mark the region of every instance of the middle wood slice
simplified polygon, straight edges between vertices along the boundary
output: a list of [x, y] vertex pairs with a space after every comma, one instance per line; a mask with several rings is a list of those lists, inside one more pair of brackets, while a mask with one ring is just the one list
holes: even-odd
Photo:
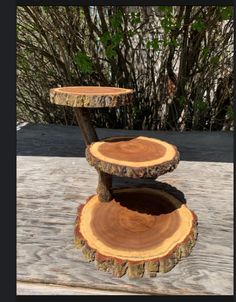
[[179, 162], [179, 153], [176, 147], [164, 141], [157, 139], [142, 136], [134, 137], [123, 137], [110, 137], [91, 144], [86, 148], [86, 158], [88, 162], [98, 170], [111, 175], [115, 175], [123, 177], [140, 178], [155, 178], [168, 172], [174, 170]]

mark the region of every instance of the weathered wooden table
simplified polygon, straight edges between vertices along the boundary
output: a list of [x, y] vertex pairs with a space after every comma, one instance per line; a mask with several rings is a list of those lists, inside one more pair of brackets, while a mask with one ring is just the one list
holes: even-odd
[[[86, 198], [94, 193], [97, 181], [97, 172], [89, 166], [84, 157], [84, 146], [78, 127], [67, 127], [51, 125], [26, 125], [17, 132], [17, 282], [17, 294], [68, 294], [72, 295], [83, 294], [127, 294], [127, 293], [172, 295], [197, 294], [233, 294], [233, 182], [232, 178], [233, 166], [232, 162], [233, 138], [232, 133], [183, 133], [143, 131], [142, 135], [159, 138], [164, 138], [178, 147], [182, 156], [178, 169], [171, 173], [160, 177], [161, 182], [166, 182], [177, 188], [184, 193], [188, 206], [198, 213], [199, 224], [198, 228], [199, 234], [197, 244], [189, 257], [183, 260], [171, 271], [165, 274], [160, 274], [155, 279], [145, 278], [138, 280], [129, 280], [126, 276], [120, 279], [114, 277], [104, 272], [98, 272], [92, 263], [86, 263], [74, 246], [73, 239], [73, 231], [75, 214], [77, 205], [84, 202]], [[114, 135], [137, 135], [138, 131], [98, 129], [99, 138]], [[117, 186], [126, 184], [133, 185], [135, 180], [129, 179], [122, 180], [117, 177], [114, 181]], [[195, 177], [189, 177], [189, 173]]]

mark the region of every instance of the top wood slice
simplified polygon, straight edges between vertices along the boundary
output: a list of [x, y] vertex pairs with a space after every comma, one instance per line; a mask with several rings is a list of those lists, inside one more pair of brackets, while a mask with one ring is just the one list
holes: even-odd
[[179, 161], [179, 153], [176, 147], [164, 141], [147, 137], [140, 136], [138, 137], [113, 137], [104, 139], [93, 143], [86, 148], [86, 158], [89, 163], [97, 169], [106, 173], [123, 177], [140, 178], [154, 178], [171, 171], [175, 169]]
[[50, 90], [50, 101], [55, 104], [74, 107], [88, 107], [92, 108], [111, 107], [117, 107], [129, 104], [131, 103], [133, 90], [129, 89], [113, 87], [95, 86], [73, 86], [71, 87], [66, 87], [54, 88]]

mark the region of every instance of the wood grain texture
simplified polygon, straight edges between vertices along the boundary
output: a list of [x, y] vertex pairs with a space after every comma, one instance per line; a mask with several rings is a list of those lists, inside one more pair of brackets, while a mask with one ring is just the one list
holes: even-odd
[[158, 272], [168, 272], [177, 264], [180, 259], [189, 255], [196, 241], [197, 235], [197, 219], [196, 214], [189, 210], [185, 204], [167, 191], [163, 190], [144, 187], [135, 188], [131, 187], [125, 187], [112, 189], [113, 198], [109, 203], [104, 203], [99, 201], [98, 195], [94, 195], [88, 198], [85, 204], [79, 206], [75, 226], [75, 243], [77, 247], [81, 249], [87, 261], [96, 261], [96, 267], [100, 270], [111, 272], [115, 277], [122, 277], [126, 272], [129, 278], [133, 279], [143, 277], [144, 273], [154, 278]]
[[[184, 295], [204, 295], [208, 294], [233, 295], [233, 164], [229, 163], [191, 162], [181, 161], [177, 169], [168, 175], [161, 176], [159, 180], [170, 184], [184, 193], [188, 207], [198, 215], [198, 240], [190, 256], [182, 260], [170, 272], [151, 279], [145, 276], [140, 280], [130, 280], [125, 276], [119, 279], [111, 276], [105, 272], [98, 272], [92, 263], [86, 263], [80, 252], [75, 248], [73, 240], [73, 232], [77, 206], [84, 203], [89, 196], [95, 193], [97, 181], [97, 172], [86, 162], [85, 158], [76, 157], [46, 157], [18, 156], [17, 161], [17, 280], [22, 281], [50, 283], [69, 286], [89, 287], [102, 290], [111, 290], [153, 294]], [[121, 179], [117, 177], [114, 181], [114, 186], [131, 186], [135, 184], [153, 183], [155, 181], [147, 180]], [[157, 187], [161, 185], [157, 183]]]
[[130, 293], [119, 291], [115, 291], [97, 290], [92, 288], [80, 287], [65, 286], [50, 284], [37, 283], [23, 282], [18, 281], [17, 284], [17, 295], [87, 295], [121, 295], [135, 295], [135, 293]]
[[156, 178], [159, 176], [172, 171], [177, 167], [179, 160], [179, 153], [176, 147], [164, 141], [147, 137], [140, 136], [136, 137], [112, 137], [90, 144], [86, 149], [86, 158], [89, 163], [97, 169], [106, 173], [123, 177], [142, 178]]

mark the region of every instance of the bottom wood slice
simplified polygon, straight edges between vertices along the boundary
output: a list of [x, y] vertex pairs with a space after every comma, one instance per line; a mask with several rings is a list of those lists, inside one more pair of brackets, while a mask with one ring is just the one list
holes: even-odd
[[99, 202], [97, 195], [90, 196], [86, 203], [78, 208], [78, 213], [75, 226], [75, 242], [77, 246], [81, 248], [85, 258], [89, 261], [95, 260], [98, 269], [111, 272], [115, 276], [120, 277], [127, 273], [130, 278], [135, 278], [142, 277], [145, 273], [152, 277], [156, 276], [156, 272], [167, 272], [171, 270], [181, 258], [189, 255], [197, 237], [197, 217], [187, 206], [170, 194], [162, 190], [150, 188], [125, 188], [113, 189], [113, 200], [106, 203]]

